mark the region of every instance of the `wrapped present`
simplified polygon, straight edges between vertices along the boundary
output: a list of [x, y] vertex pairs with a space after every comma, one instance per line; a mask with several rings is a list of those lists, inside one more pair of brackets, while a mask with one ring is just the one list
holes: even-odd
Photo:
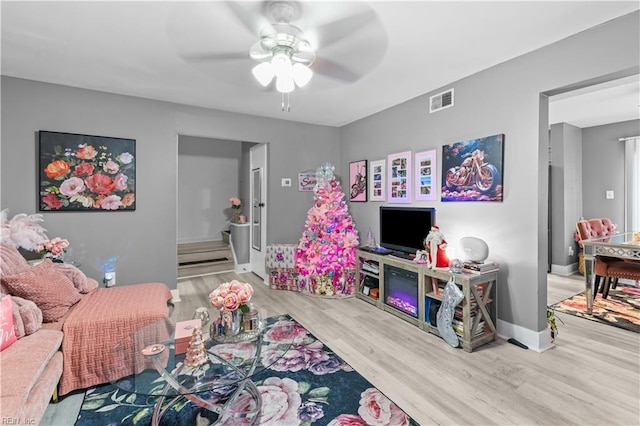
[[181, 321], [176, 324], [175, 333], [175, 353], [178, 354], [185, 353], [189, 347], [189, 343], [193, 335], [194, 330], [197, 328], [201, 328], [202, 324], [200, 319], [193, 319], [195, 320]]
[[357, 271], [352, 268], [345, 268], [340, 276], [336, 275], [330, 276], [326, 275], [308, 276], [298, 275], [298, 285], [299, 291], [307, 293], [312, 295], [330, 298], [343, 298], [355, 296], [356, 282], [355, 276]]
[[266, 249], [265, 259], [267, 268], [295, 268], [295, 254], [296, 244], [273, 244], [267, 246]]
[[280, 290], [298, 291], [298, 284], [297, 279], [298, 275], [294, 268], [269, 268], [269, 282], [270, 288]]

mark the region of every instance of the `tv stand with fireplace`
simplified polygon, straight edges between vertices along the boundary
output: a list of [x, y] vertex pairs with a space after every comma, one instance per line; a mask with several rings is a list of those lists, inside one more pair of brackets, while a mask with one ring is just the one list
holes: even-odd
[[[357, 297], [428, 332], [439, 335], [435, 315], [443, 298], [442, 289], [451, 276], [451, 272], [445, 268], [431, 269], [423, 265], [395, 257], [357, 250], [357, 275], [358, 282]], [[497, 308], [496, 289], [498, 270], [481, 274], [464, 273], [454, 274], [455, 282], [462, 290], [465, 299], [455, 308], [454, 325], [460, 340], [460, 346], [467, 352], [496, 339], [496, 318]]]

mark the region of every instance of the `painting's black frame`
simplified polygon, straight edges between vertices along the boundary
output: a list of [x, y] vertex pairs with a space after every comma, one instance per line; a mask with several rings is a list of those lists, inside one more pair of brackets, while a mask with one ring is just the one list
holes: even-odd
[[[37, 189], [36, 200], [38, 211], [47, 212], [102, 212], [135, 211], [137, 206], [136, 179], [136, 139], [81, 134], [40, 130], [38, 134], [38, 152]], [[44, 171], [54, 158], [72, 157], [80, 146], [85, 144], [97, 147], [98, 151], [106, 155], [115, 154], [115, 157], [125, 152], [131, 154], [131, 162], [122, 165], [122, 170], [127, 170], [123, 174], [127, 175], [127, 193], [132, 193], [134, 201], [130, 205], [114, 210], [91, 206], [87, 207], [74, 203], [55, 208], [48, 207], [43, 198], [51, 189], [56, 187], [53, 181], [61, 182], [57, 184], [58, 191], [63, 179], [50, 179]], [[101, 158], [96, 158], [95, 163], [101, 164]], [[72, 176], [72, 168], [65, 176]]]

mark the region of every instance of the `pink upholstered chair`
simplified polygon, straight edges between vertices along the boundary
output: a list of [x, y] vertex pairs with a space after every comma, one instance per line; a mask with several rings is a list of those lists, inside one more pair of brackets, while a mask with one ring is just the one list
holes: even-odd
[[[595, 265], [596, 285], [595, 292], [602, 291], [603, 298], [607, 298], [610, 287], [615, 288], [620, 278], [636, 280], [640, 280], [640, 263], [636, 262], [622, 260], [618, 258], [603, 256], [596, 256]], [[597, 218], [595, 219], [582, 219], [578, 221], [576, 227], [580, 240], [584, 240], [598, 238], [605, 238], [615, 233], [615, 227], [609, 218]]]
[[633, 280], [637, 282], [640, 280], [640, 262], [629, 260], [631, 261], [617, 260], [616, 261], [608, 262], [607, 268], [602, 290], [602, 297], [607, 299], [610, 287], [615, 288], [620, 278]]
[[[607, 237], [611, 235], [616, 230], [612, 222], [609, 218], [596, 218], [594, 219], [582, 219], [577, 222], [576, 227], [578, 235], [580, 240], [584, 240]], [[607, 276], [607, 272], [608, 262], [619, 260], [619, 259], [601, 256], [596, 256], [596, 259], [594, 263], [594, 273], [596, 277], [596, 281], [595, 292], [597, 293], [603, 278]], [[583, 247], [581, 243], [579, 247]]]

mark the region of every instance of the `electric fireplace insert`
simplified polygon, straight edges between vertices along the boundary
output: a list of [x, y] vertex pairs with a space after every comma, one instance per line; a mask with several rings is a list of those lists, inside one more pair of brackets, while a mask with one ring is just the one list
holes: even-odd
[[418, 318], [418, 273], [402, 269], [390, 265], [384, 264], [384, 303], [404, 313], [413, 317]]

